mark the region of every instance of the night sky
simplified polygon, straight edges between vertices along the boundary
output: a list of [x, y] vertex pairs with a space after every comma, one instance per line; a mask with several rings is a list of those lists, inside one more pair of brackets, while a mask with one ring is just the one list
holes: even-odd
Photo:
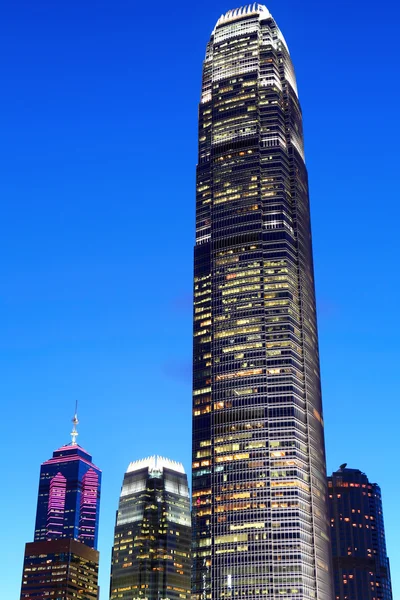
[[[191, 328], [197, 116], [202, 64], [207, 40], [220, 14], [238, 5], [219, 0], [152, 2], [133, 0], [70, 0], [66, 2], [4, 0], [0, 25], [1, 128], [0, 311], [0, 392], [2, 400], [2, 492], [0, 496], [0, 596], [12, 600], [19, 596], [25, 542], [33, 540], [40, 463], [49, 458], [54, 450], [68, 441], [76, 398], [79, 402], [79, 443], [93, 455], [94, 462], [103, 470], [100, 534], [102, 600], [107, 600], [114, 521], [124, 471], [131, 460], [158, 453], [183, 462], [189, 472], [191, 459]], [[306, 156], [310, 184], [328, 470], [336, 470], [342, 462], [361, 470], [382, 487], [388, 552], [391, 562], [394, 598], [400, 596], [399, 483], [394, 464], [398, 454], [399, 292], [398, 174], [400, 153], [398, 39], [399, 5], [393, 1], [372, 2], [271, 0], [268, 6], [286, 37], [295, 66], [304, 118]]]

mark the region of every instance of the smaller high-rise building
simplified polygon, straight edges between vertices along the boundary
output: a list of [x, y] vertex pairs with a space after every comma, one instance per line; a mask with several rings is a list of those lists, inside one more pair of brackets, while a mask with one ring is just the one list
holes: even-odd
[[48, 597], [57, 600], [98, 600], [98, 576], [99, 554], [96, 549], [99, 511], [101, 472], [93, 463], [91, 456], [76, 443], [78, 418], [76, 412], [73, 419], [72, 441], [54, 452], [53, 457], [41, 465], [34, 543], [26, 543], [20, 600], [43, 600]]
[[389, 562], [386, 549], [381, 492], [380, 487], [375, 483], [370, 483], [366, 475], [357, 469], [349, 469], [345, 463], [328, 478], [329, 500], [335, 591], [336, 600], [392, 600], [392, 593]]
[[36, 542], [26, 544], [21, 592], [21, 600], [42, 600], [46, 598], [53, 598], [57, 600], [98, 600], [98, 577], [99, 553], [95, 550], [78, 541], [66, 538], [55, 540]]
[[36, 519], [34, 541], [68, 538], [79, 540], [90, 547], [97, 549], [97, 539], [101, 482], [101, 470], [93, 464], [91, 455], [76, 443], [78, 419], [76, 413], [73, 420], [72, 442], [54, 451], [52, 457], [41, 465]]
[[190, 562], [191, 528], [189, 494], [187, 478], [182, 464], [157, 456], [153, 456], [145, 459], [130, 463], [123, 480], [116, 520], [111, 573], [110, 600], [188, 600], [190, 596]]

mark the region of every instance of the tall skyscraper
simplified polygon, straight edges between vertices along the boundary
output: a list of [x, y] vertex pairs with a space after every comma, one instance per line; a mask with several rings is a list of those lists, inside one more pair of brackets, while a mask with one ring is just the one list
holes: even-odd
[[392, 600], [392, 593], [389, 562], [386, 549], [381, 492], [379, 485], [370, 482], [365, 474], [356, 469], [349, 469], [344, 465], [328, 479], [329, 500], [335, 591], [336, 600]]
[[75, 414], [72, 436], [72, 443], [61, 447], [54, 452], [52, 457], [41, 465], [34, 541], [64, 538], [70, 538], [78, 540], [93, 548], [97, 548], [97, 541], [100, 497], [101, 479], [101, 471], [93, 463], [90, 455], [76, 443], [77, 432], [76, 427], [78, 421]]
[[190, 556], [191, 532], [189, 495], [187, 477], [182, 464], [157, 456], [153, 456], [130, 464], [124, 477], [117, 514], [112, 559], [110, 600], [190, 600]]
[[97, 542], [101, 476], [101, 472], [92, 462], [92, 457], [76, 443], [78, 419], [76, 413], [73, 419], [72, 442], [60, 448], [53, 453], [53, 457], [41, 465], [34, 543], [26, 543], [21, 591], [21, 600], [41, 600], [48, 597], [60, 600], [98, 600], [98, 574], [99, 554], [96, 549]]
[[218, 20], [206, 49], [199, 114], [199, 149], [197, 175], [196, 232], [194, 290], [193, 489], [193, 597], [199, 600], [233, 598], [332, 599], [333, 591], [326, 495], [326, 473], [307, 173], [304, 160], [302, 118], [292, 61], [284, 37], [267, 8], [256, 3], [228, 12]]

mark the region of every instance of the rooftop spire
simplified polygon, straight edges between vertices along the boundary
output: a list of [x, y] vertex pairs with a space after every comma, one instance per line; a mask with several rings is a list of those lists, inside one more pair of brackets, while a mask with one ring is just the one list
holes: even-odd
[[77, 411], [78, 403], [76, 400], [75, 413], [73, 419], [72, 418], [73, 427], [72, 431], [70, 435], [72, 440], [71, 445], [77, 445], [76, 438], [78, 434], [76, 427], [79, 423], [79, 421], [77, 415]]

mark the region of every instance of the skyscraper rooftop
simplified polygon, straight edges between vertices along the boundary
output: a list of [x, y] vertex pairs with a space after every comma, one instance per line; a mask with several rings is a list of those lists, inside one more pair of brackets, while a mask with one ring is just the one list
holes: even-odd
[[259, 14], [261, 19], [271, 17], [271, 13], [269, 11], [266, 6], [258, 3], [253, 3], [234, 9], [230, 10], [221, 16], [217, 22], [216, 26], [241, 18], [248, 15]]
[[128, 473], [146, 468], [150, 471], [161, 471], [165, 468], [184, 474], [185, 472], [183, 464], [158, 455], [154, 455], [146, 458], [131, 462], [128, 467], [126, 472]]

